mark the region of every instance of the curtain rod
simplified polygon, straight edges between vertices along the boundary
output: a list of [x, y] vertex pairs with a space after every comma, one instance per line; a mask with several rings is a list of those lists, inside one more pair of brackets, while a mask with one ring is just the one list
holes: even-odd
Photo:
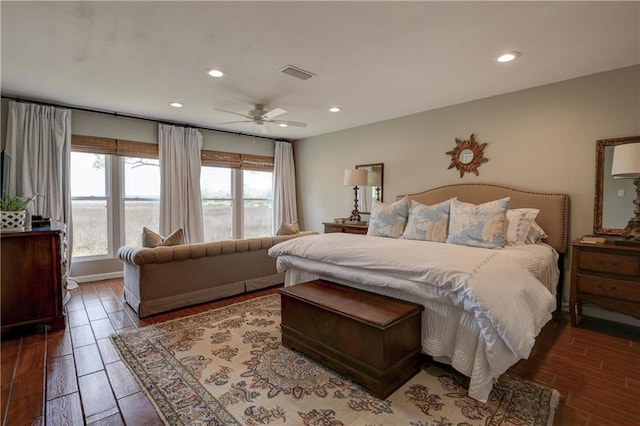
[[231, 134], [249, 137], [267, 139], [273, 141], [277, 141], [291, 143], [291, 140], [270, 138], [271, 137], [250, 134], [219, 129], [193, 125], [186, 123], [181, 123], [162, 120], [146, 117], [119, 113], [115, 111], [105, 111], [82, 107], [60, 104], [34, 100], [26, 98], [22, 98], [13, 96], [1, 95], [2, 98], [24, 103], [31, 103], [39, 105], [56, 107], [108, 115], [111, 115], [115, 117], [120, 117], [140, 120], [154, 122], [160, 124], [165, 124], [188, 128], [194, 128], [202, 130], [206, 130]]

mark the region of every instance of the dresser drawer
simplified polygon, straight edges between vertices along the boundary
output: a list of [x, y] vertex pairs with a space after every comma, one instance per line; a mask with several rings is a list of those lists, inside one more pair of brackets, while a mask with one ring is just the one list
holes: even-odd
[[578, 269], [611, 273], [622, 275], [638, 276], [640, 273], [640, 257], [627, 255], [615, 254], [611, 254], [600, 252], [580, 251], [578, 258]]
[[640, 302], [640, 283], [636, 282], [617, 280], [592, 276], [578, 275], [578, 291], [581, 293], [585, 293], [604, 296], [609, 298], [620, 299], [635, 302]]

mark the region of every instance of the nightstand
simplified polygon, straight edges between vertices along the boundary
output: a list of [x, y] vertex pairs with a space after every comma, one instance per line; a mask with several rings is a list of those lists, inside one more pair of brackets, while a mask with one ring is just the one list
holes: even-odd
[[368, 223], [364, 222], [356, 224], [341, 223], [329, 222], [324, 222], [324, 233], [334, 233], [338, 232], [345, 233], [357, 234], [366, 235], [368, 230]]
[[570, 304], [571, 325], [575, 326], [579, 323], [582, 312], [582, 302], [590, 302], [608, 310], [626, 314], [640, 319], [640, 247], [621, 245], [615, 245], [612, 239], [603, 244], [588, 244], [575, 240], [570, 243], [572, 250]]

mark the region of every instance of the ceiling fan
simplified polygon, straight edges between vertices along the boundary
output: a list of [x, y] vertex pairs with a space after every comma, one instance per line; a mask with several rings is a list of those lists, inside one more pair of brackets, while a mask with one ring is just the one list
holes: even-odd
[[253, 109], [248, 112], [248, 114], [244, 114], [223, 109], [216, 108], [216, 110], [221, 111], [240, 116], [245, 118], [245, 120], [234, 121], [219, 123], [219, 125], [252, 122], [260, 127], [259, 128], [264, 134], [267, 131], [265, 123], [273, 123], [278, 125], [281, 127], [306, 127], [307, 123], [293, 121], [275, 120], [274, 118], [288, 112], [284, 109], [280, 108], [275, 108], [268, 111], [264, 109], [264, 105], [260, 104], [256, 104]]

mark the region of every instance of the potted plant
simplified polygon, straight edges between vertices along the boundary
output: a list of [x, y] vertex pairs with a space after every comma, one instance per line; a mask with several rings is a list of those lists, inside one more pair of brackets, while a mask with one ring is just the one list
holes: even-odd
[[26, 211], [29, 201], [20, 196], [16, 195], [5, 194], [0, 200], [0, 229], [3, 231], [22, 231], [24, 228], [24, 223], [26, 215]]

